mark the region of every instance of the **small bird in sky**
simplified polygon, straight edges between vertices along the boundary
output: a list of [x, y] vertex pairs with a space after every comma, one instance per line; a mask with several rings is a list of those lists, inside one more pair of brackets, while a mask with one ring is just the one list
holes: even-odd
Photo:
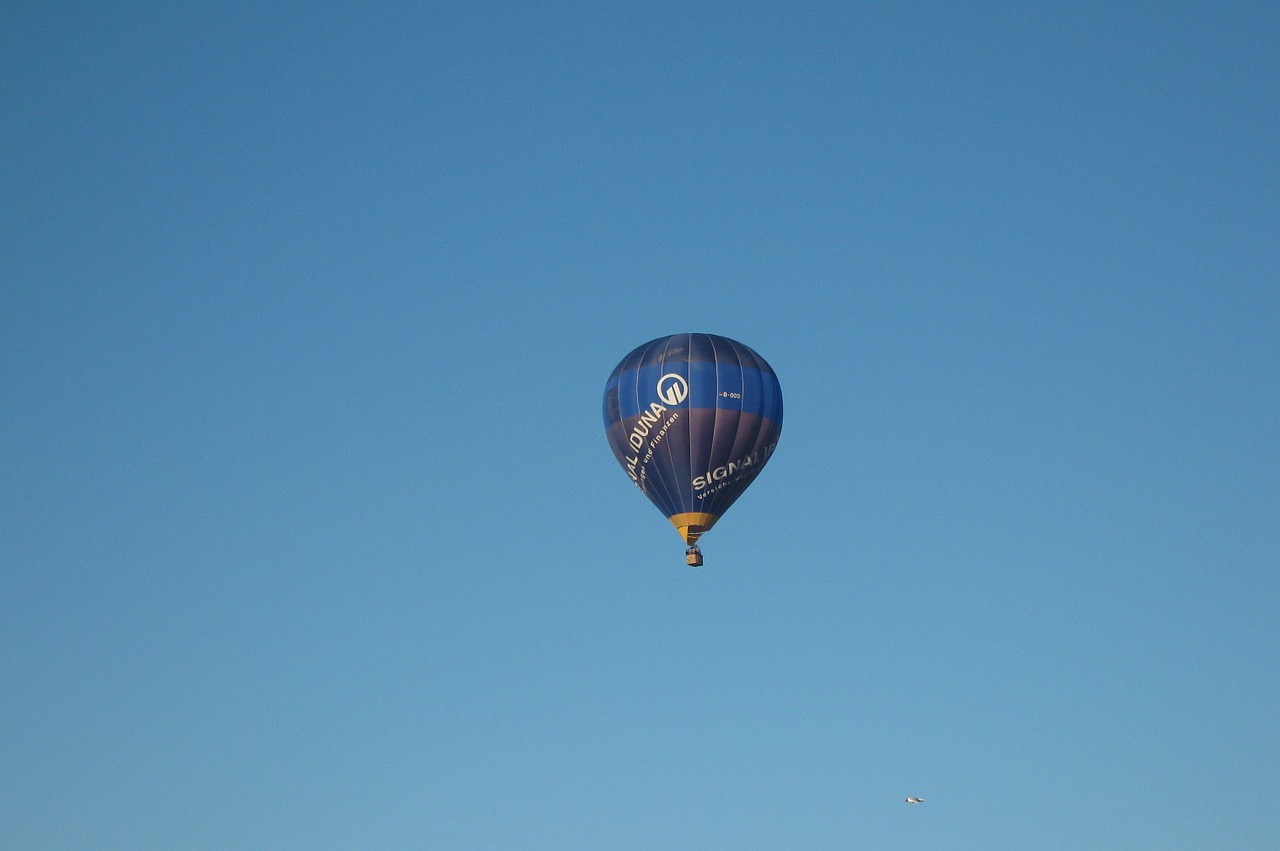
[[907, 797], [905, 800], [906, 803], [913, 804], [920, 804], [924, 802], [924, 798], [914, 797]]

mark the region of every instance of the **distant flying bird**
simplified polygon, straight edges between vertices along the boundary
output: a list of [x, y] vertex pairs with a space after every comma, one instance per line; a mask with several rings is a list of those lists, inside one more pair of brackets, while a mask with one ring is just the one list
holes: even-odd
[[920, 804], [924, 802], [924, 798], [912, 797], [907, 797], [905, 800], [906, 803], [913, 804]]

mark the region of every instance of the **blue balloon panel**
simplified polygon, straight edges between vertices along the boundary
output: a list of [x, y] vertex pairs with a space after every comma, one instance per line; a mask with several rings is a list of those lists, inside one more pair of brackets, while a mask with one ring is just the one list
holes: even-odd
[[613, 453], [628, 476], [668, 518], [690, 545], [713, 525], [754, 480], [773, 454], [781, 431], [783, 412], [781, 388], [771, 366], [749, 347], [725, 337], [688, 332], [656, 339], [631, 351], [613, 371], [606, 385], [603, 402], [605, 430]]

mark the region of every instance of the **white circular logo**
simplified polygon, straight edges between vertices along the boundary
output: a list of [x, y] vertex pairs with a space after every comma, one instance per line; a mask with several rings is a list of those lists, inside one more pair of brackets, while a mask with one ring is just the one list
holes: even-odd
[[657, 392], [661, 400], [667, 405], [672, 407], [680, 404], [687, 398], [689, 390], [687, 382], [684, 377], [674, 373], [669, 373], [662, 376], [657, 383]]

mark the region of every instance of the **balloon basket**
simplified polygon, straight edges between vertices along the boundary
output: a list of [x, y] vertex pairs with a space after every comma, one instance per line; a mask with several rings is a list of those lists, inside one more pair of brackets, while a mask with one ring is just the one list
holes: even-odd
[[696, 545], [686, 548], [686, 564], [690, 567], [696, 568], [702, 566], [704, 562], [703, 557], [698, 547]]

